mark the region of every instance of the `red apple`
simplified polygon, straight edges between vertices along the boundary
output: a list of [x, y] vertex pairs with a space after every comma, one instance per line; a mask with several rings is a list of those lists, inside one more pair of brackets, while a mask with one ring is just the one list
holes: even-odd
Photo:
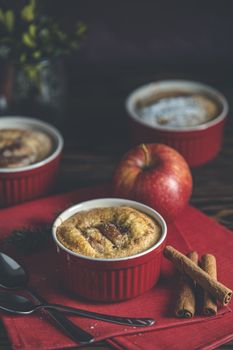
[[192, 176], [188, 165], [185, 160], [177, 151], [172, 148], [162, 144], [142, 144], [129, 151], [123, 158], [116, 169], [113, 180], [115, 195], [121, 197], [136, 200], [144, 203], [158, 211], [163, 216], [166, 221], [172, 221], [184, 208], [188, 202], [192, 192]]

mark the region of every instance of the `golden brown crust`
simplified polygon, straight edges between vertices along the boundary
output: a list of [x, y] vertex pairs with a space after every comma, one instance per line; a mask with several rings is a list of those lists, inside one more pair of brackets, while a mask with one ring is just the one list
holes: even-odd
[[51, 138], [44, 133], [39, 131], [28, 130], [18, 129], [0, 129], [0, 168], [14, 168], [26, 166], [40, 161], [46, 158], [51, 152], [53, 147]]
[[219, 108], [218, 104], [211, 99], [203, 95], [197, 95], [199, 94], [195, 95], [194, 94], [194, 98], [206, 111], [206, 122], [213, 119], [218, 116], [219, 112]]
[[98, 208], [87, 211], [82, 211], [74, 215], [60, 225], [57, 230], [57, 238], [63, 245], [74, 252], [84, 255], [96, 258], [117, 258], [130, 256], [146, 250], [157, 242], [161, 236], [161, 229], [160, 225], [148, 216], [137, 210], [130, 207], [118, 207]]

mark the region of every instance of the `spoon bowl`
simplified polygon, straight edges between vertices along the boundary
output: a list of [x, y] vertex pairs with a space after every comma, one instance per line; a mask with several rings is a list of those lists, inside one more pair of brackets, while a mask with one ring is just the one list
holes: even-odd
[[34, 304], [28, 299], [20, 295], [13, 294], [9, 292], [4, 291], [0, 291], [0, 309], [7, 312], [17, 314], [28, 314], [32, 313], [34, 308], [36, 308], [36, 305]]
[[[0, 252], [0, 287], [10, 290], [21, 289], [27, 292], [34, 300], [38, 304], [45, 303], [46, 305], [46, 300], [42, 297], [30, 287], [28, 285], [29, 277], [27, 273], [21, 265], [16, 261], [4, 253]], [[89, 333], [85, 331], [71, 321], [67, 318], [62, 313], [57, 310], [47, 310], [47, 313], [54, 322], [73, 340], [77, 343], [90, 343], [94, 341], [94, 337]], [[22, 296], [18, 301], [12, 294], [10, 298], [10, 293], [5, 293], [9, 296], [9, 300], [2, 294], [1, 298], [5, 300], [5, 302], [9, 304], [10, 303], [17, 308], [23, 308], [23, 307], [27, 310], [26, 313], [30, 313], [28, 309], [31, 305], [29, 300], [25, 301]], [[18, 305], [19, 301], [22, 302]], [[21, 311], [18, 309], [18, 313]], [[36, 307], [33, 303], [32, 305]]]
[[28, 275], [21, 265], [20, 266], [17, 262], [7, 255], [1, 252], [0, 253], [0, 286], [4, 288], [11, 289], [18, 289], [25, 288], [29, 280]]

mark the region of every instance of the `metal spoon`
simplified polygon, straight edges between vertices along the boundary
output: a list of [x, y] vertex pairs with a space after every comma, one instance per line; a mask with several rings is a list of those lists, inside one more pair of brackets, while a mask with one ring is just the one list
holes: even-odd
[[35, 305], [28, 299], [23, 296], [3, 291], [0, 291], [0, 309], [12, 313], [17, 314], [21, 314], [25, 315], [30, 314], [42, 308], [47, 309], [57, 310], [81, 316], [86, 317], [102, 320], [108, 322], [137, 327], [151, 326], [156, 322], [152, 319], [144, 318], [133, 318], [121, 317], [103, 314], [70, 307], [57, 304], [43, 304]]
[[[0, 286], [7, 289], [20, 289], [25, 290], [28, 294], [32, 296], [35, 301], [40, 304], [47, 304], [46, 300], [35, 292], [31, 287], [27, 286], [28, 280], [29, 280], [28, 275], [21, 265], [20, 266], [17, 262], [7, 255], [1, 252], [0, 253]], [[94, 341], [93, 336], [76, 325], [67, 318], [60, 312], [56, 310], [47, 310], [47, 313], [66, 334], [73, 340], [77, 343], [90, 343]]]

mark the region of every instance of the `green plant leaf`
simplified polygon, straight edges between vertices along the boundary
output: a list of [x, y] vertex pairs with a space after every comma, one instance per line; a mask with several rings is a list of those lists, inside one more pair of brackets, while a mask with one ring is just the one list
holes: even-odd
[[[1, 57], [6, 57], [22, 65], [38, 64], [42, 57], [50, 59], [60, 56], [69, 54], [73, 51], [79, 49], [82, 40], [86, 31], [86, 25], [81, 22], [77, 23], [74, 23], [72, 30], [63, 30], [62, 24], [55, 17], [44, 15], [39, 15], [37, 8], [38, 0], [23, 0], [19, 7], [11, 9], [11, 8], [5, 11], [0, 6], [0, 24], [1, 30], [0, 43]], [[33, 76], [33, 69], [29, 68], [29, 75]]]
[[2, 9], [0, 9], [0, 22], [4, 24], [5, 24], [5, 15]]
[[23, 66], [25, 74], [32, 80], [32, 81], [37, 82], [38, 78], [38, 76], [39, 64], [28, 64]]
[[59, 31], [56, 32], [57, 36], [59, 40], [63, 41], [67, 40], [67, 36], [66, 33], [63, 32], [59, 30]]
[[35, 13], [36, 7], [36, 0], [30, 0], [28, 5], [25, 6], [21, 11], [21, 18], [26, 21], [29, 22], [34, 20], [36, 15]]
[[77, 50], [79, 47], [79, 43], [76, 41], [71, 41], [70, 43], [70, 47], [75, 50]]
[[49, 30], [47, 28], [43, 28], [40, 32], [39, 36], [40, 34], [40, 37], [44, 40], [48, 40], [50, 35]]
[[27, 58], [26, 54], [24, 53], [23, 52], [20, 56], [20, 61], [21, 63], [25, 63]]
[[29, 27], [28, 31], [31, 37], [35, 38], [36, 36], [37, 26], [34, 24], [30, 24]]
[[0, 57], [4, 59], [8, 59], [11, 53], [11, 48], [10, 48], [7, 46], [3, 44], [3, 46], [1, 43], [0, 48]]
[[81, 36], [86, 33], [87, 29], [86, 25], [83, 23], [81, 22], [77, 24], [75, 32], [77, 36]]
[[28, 34], [30, 33], [23, 33], [22, 38], [22, 40], [24, 44], [25, 45], [30, 48], [32, 48], [36, 47], [36, 44], [32, 37]]
[[12, 32], [14, 28], [15, 16], [13, 11], [12, 10], [8, 10], [7, 12], [6, 10], [5, 16], [5, 20], [6, 26], [9, 32]]
[[38, 50], [34, 52], [33, 53], [32, 55], [34, 59], [38, 59], [41, 58], [42, 54], [41, 51]]

